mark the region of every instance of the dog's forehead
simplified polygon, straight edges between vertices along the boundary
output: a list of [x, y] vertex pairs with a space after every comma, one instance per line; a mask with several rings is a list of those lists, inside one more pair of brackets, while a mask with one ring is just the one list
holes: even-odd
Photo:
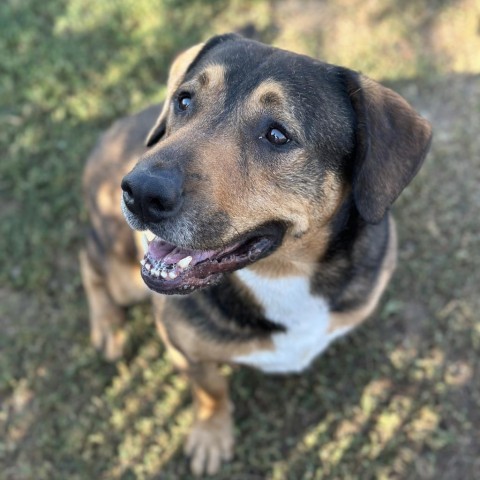
[[201, 52], [188, 70], [185, 79], [187, 81], [198, 77], [205, 71], [215, 65], [222, 73], [222, 85], [227, 91], [227, 96], [233, 96], [237, 99], [249, 94], [262, 83], [273, 81], [276, 85], [280, 85], [287, 99], [293, 99], [293, 103], [308, 113], [310, 109], [318, 112], [319, 105], [322, 111], [328, 112], [333, 109], [338, 113], [349, 109], [349, 101], [342, 88], [342, 83], [339, 79], [338, 70], [336, 66], [305, 56], [246, 39], [236, 39], [221, 43], [203, 53]]
[[209, 44], [202, 50], [187, 71], [187, 76], [191, 77], [197, 75], [204, 69], [206, 65], [212, 64], [223, 65], [229, 72], [231, 77], [238, 78], [238, 73], [242, 72], [243, 76], [255, 70], [270, 56], [277, 50], [273, 47], [244, 39], [239, 40], [233, 40], [220, 43], [209, 49]]
[[294, 91], [298, 92], [305, 88], [309, 89], [313, 76], [321, 75], [321, 71], [326, 69], [326, 65], [310, 58], [253, 41], [243, 39], [222, 43], [204, 53], [200, 52], [199, 56], [188, 70], [185, 80], [200, 79], [205, 73], [209, 75], [214, 67], [222, 76], [222, 86], [226, 88], [237, 97], [252, 92], [255, 88], [263, 83], [274, 83], [281, 86], [285, 92]]

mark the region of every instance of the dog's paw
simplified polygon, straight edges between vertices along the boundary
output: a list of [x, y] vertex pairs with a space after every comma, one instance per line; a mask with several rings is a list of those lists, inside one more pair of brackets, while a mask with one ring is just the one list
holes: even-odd
[[112, 331], [106, 333], [105, 340], [103, 351], [105, 359], [112, 362], [120, 359], [124, 354], [125, 347], [127, 339], [127, 332], [123, 329]]
[[233, 437], [233, 427], [230, 412], [218, 412], [210, 418], [206, 420], [197, 420], [194, 424], [186, 443], [185, 450], [186, 455], [190, 457], [190, 467], [193, 474], [199, 476], [205, 473], [211, 475], [217, 473], [220, 468], [222, 461], [228, 461], [232, 459], [234, 442]]
[[91, 342], [95, 349], [102, 353], [104, 357], [107, 361], [116, 361], [123, 356], [127, 340], [127, 331], [123, 328], [109, 326], [108, 322], [104, 321], [105, 322], [98, 322], [92, 326], [90, 334]]

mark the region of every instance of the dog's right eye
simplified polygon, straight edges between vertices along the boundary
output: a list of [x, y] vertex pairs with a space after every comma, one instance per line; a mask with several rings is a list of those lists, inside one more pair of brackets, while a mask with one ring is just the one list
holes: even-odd
[[190, 106], [192, 102], [192, 98], [190, 94], [186, 92], [184, 92], [179, 94], [177, 98], [177, 102], [178, 108], [182, 111], [186, 111]]

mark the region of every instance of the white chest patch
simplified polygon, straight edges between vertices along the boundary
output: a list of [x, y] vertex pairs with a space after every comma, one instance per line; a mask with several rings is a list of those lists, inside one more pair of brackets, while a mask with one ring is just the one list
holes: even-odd
[[291, 277], [276, 279], [270, 279], [262, 277], [246, 269], [235, 272], [239, 279], [248, 286], [259, 303], [263, 306], [266, 318], [284, 326], [287, 331], [271, 335], [275, 350], [261, 350], [245, 355], [234, 357], [232, 361], [256, 367], [266, 372], [279, 373], [299, 372], [308, 367], [314, 358], [327, 348], [332, 341], [348, 332], [352, 327], [345, 327], [329, 332], [330, 314], [327, 302], [322, 297], [310, 295], [308, 279], [301, 277]]

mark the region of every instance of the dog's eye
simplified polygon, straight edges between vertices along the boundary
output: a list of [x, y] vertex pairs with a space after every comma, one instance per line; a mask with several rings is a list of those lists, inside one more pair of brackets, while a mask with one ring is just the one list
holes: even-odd
[[184, 92], [179, 94], [177, 98], [178, 108], [183, 111], [186, 111], [190, 106], [192, 102], [192, 98], [190, 94], [186, 92]]
[[271, 143], [275, 145], [283, 145], [289, 142], [290, 140], [279, 128], [275, 127], [268, 129], [266, 136], [267, 140]]

